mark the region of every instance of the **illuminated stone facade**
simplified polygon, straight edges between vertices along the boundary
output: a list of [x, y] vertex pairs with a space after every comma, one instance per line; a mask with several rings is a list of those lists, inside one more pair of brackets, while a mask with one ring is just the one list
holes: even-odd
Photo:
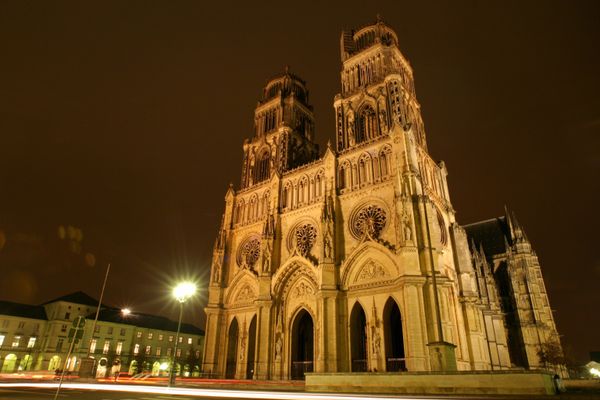
[[[314, 140], [314, 119], [305, 82], [288, 71], [269, 81], [255, 111], [255, 134], [245, 142], [240, 190], [230, 187], [225, 196], [225, 209], [215, 245], [210, 277], [203, 373], [218, 377], [266, 379], [301, 379], [304, 372], [475, 370], [510, 369], [513, 352], [524, 355], [518, 360], [523, 367], [538, 367], [536, 345], [557, 335], [537, 261], [520, 228], [518, 234], [511, 218], [501, 218], [503, 251], [485, 255], [484, 249], [489, 240], [476, 223], [466, 230], [457, 223], [449, 195], [444, 162], [435, 162], [428, 153], [424, 127], [415, 93], [412, 69], [398, 48], [397, 35], [382, 21], [341, 35], [341, 93], [335, 97], [336, 141], [320, 154]], [[521, 291], [523, 281], [538, 292]]]

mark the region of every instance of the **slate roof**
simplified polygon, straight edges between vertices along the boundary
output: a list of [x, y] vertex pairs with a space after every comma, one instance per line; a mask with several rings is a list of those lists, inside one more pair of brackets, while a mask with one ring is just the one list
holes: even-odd
[[0, 315], [7, 315], [28, 318], [34, 319], [47, 320], [47, 316], [45, 310], [43, 306], [23, 304], [7, 301], [0, 301]]
[[[176, 332], [177, 328], [177, 321], [173, 321], [165, 317], [141, 313], [132, 313], [124, 316], [119, 309], [109, 308], [100, 311], [98, 319], [102, 321], [124, 324], [131, 325], [138, 327], [155, 329]], [[181, 328], [181, 332], [183, 333], [199, 335], [204, 335], [204, 331], [194, 325], [182, 323]], [[96, 315], [91, 315], [86, 318], [93, 320]]]
[[491, 219], [462, 226], [466, 231], [470, 246], [473, 241], [478, 249], [481, 244], [487, 257], [492, 257], [498, 254], [502, 254], [507, 251], [506, 247], [505, 238], [510, 238], [509, 228], [505, 216]]
[[46, 302], [41, 305], [44, 305], [60, 301], [69, 302], [84, 305], [94, 306], [98, 307], [98, 300], [93, 298], [82, 291], [78, 291], [67, 295], [62, 296]]

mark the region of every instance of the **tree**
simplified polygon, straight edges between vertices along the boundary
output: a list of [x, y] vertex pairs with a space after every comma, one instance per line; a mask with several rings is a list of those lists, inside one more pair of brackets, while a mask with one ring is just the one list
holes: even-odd
[[544, 367], [558, 374], [564, 371], [568, 361], [564, 354], [562, 347], [558, 338], [553, 337], [540, 345], [537, 353], [540, 363], [544, 365]]

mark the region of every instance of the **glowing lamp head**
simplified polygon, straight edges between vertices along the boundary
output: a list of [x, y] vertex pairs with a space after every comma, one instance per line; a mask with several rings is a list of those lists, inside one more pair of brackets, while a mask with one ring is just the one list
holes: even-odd
[[589, 370], [591, 374], [592, 375], [597, 378], [600, 378], [600, 370], [596, 368], [590, 368], [590, 370]]
[[176, 286], [173, 290], [173, 295], [178, 301], [182, 303], [191, 297], [196, 293], [197, 288], [195, 284], [190, 282], [182, 282]]
[[121, 311], [122, 315], [124, 316], [128, 316], [131, 312], [132, 311], [128, 308], [123, 308]]

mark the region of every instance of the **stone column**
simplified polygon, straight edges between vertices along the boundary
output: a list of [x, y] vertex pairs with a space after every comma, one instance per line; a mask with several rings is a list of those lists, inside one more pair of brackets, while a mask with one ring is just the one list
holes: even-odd
[[314, 323], [320, 325], [315, 327], [315, 353], [316, 357], [315, 362], [315, 372], [338, 372], [337, 358], [338, 337], [337, 291], [333, 290], [321, 290], [318, 300], [319, 315]]
[[273, 349], [273, 345], [271, 325], [271, 313], [272, 301], [257, 301], [258, 305], [257, 316], [257, 322], [255, 358], [254, 379], [263, 380], [270, 379], [270, 369]]
[[222, 346], [223, 341], [218, 339], [221, 335], [220, 329], [220, 311], [215, 307], [206, 307], [205, 311], [207, 315], [206, 326], [206, 332], [209, 334], [205, 337], [204, 346], [202, 368], [202, 372], [210, 376], [221, 376], [222, 372], [222, 368], [219, 368], [219, 359], [218, 361], [219, 350]]

